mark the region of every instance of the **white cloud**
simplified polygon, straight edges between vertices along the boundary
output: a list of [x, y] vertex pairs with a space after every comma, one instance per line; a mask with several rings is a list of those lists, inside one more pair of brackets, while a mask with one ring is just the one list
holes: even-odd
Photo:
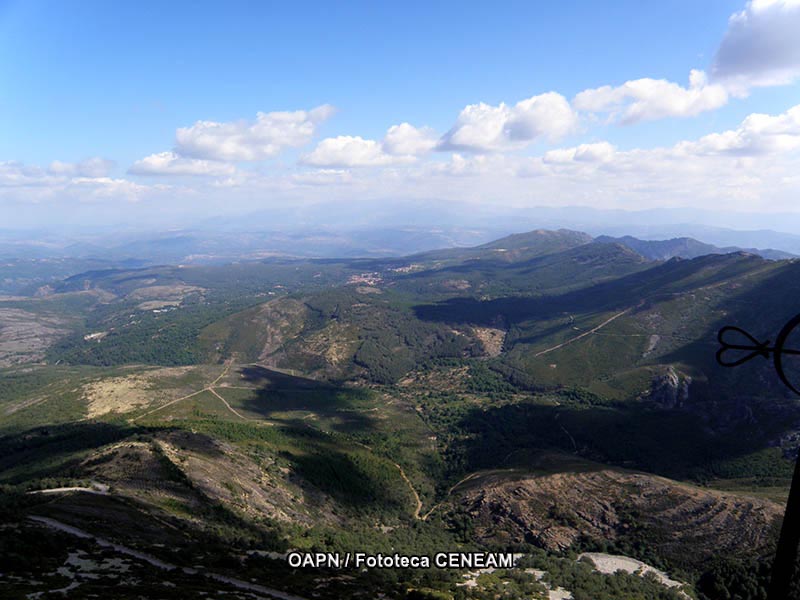
[[595, 113], [608, 113], [611, 119], [626, 124], [669, 117], [687, 117], [718, 108], [726, 104], [728, 100], [728, 92], [721, 84], [709, 84], [705, 72], [692, 69], [689, 79], [689, 87], [685, 88], [668, 80], [645, 78], [629, 81], [617, 87], [605, 86], [580, 92], [573, 101], [573, 106], [578, 110]]
[[748, 116], [737, 129], [708, 135], [694, 142], [685, 142], [678, 145], [679, 149], [691, 154], [730, 154], [748, 156], [785, 153], [800, 148], [800, 104], [783, 113], [775, 116], [755, 113]]
[[232, 175], [236, 169], [229, 164], [213, 161], [198, 159], [184, 158], [173, 152], [160, 152], [146, 157], [136, 162], [128, 169], [128, 173], [136, 175], [151, 175], [155, 176], [166, 175], [199, 175], [211, 176]]
[[753, 0], [746, 5], [745, 9], [732, 15], [729, 20], [728, 28], [717, 51], [711, 73], [715, 81], [719, 81], [738, 94], [745, 94], [750, 87], [787, 84], [800, 76], [800, 0]]
[[734, 130], [666, 147], [620, 150], [606, 141], [551, 150], [537, 157], [502, 154], [470, 156], [454, 155], [449, 162], [425, 164], [410, 170], [402, 187], [385, 178], [374, 184], [388, 197], [402, 192], [407, 197], [436, 197], [488, 207], [495, 201], [504, 206], [589, 206], [635, 210], [650, 208], [685, 207], [715, 210], [798, 211], [797, 197], [800, 192], [797, 164], [800, 157], [800, 109], [800, 105], [778, 115], [750, 115]]
[[[141, 185], [125, 179], [91, 175], [91, 172], [98, 173], [100, 169], [98, 165], [86, 164], [70, 164], [56, 161], [46, 169], [35, 165], [27, 165], [17, 162], [0, 162], [0, 201], [11, 201], [29, 203], [52, 201], [82, 203], [98, 200], [117, 199], [129, 201], [135, 201], [154, 192], [168, 190], [169, 186], [149, 186]], [[81, 172], [90, 174], [82, 176]]]
[[301, 160], [303, 164], [321, 167], [335, 167], [339, 168], [356, 167], [374, 167], [415, 162], [418, 156], [428, 153], [435, 148], [438, 142], [435, 132], [428, 127], [418, 128], [406, 122], [389, 128], [382, 141], [367, 139], [357, 136], [340, 136], [322, 140], [313, 151], [303, 156]]
[[[61, 162], [43, 168], [14, 162], [0, 163], [0, 206], [15, 203], [40, 204], [44, 215], [50, 205], [78, 207], [85, 203], [111, 210], [115, 201], [144, 202], [139, 207], [186, 213], [202, 205], [210, 212], [235, 206], [250, 210], [259, 201], [265, 206], [338, 201], [346, 212], [350, 201], [371, 202], [386, 198], [450, 202], [467, 208], [471, 203], [489, 211], [513, 207], [589, 205], [601, 208], [641, 209], [659, 207], [679, 207], [800, 211], [797, 200], [800, 189], [797, 165], [800, 158], [800, 104], [780, 114], [751, 114], [735, 128], [666, 147], [621, 149], [603, 140], [551, 149], [538, 156], [497, 152], [457, 152], [431, 155], [426, 161], [418, 158], [431, 150], [434, 134], [428, 128], [417, 128], [405, 123], [391, 127], [381, 141], [346, 135], [322, 140], [302, 161], [315, 168], [298, 168], [277, 164], [268, 169], [236, 168], [229, 163], [184, 157], [172, 151], [148, 156], [132, 166], [130, 172], [202, 174], [211, 177], [179, 186], [144, 185], [122, 178], [82, 176], [78, 168]], [[492, 139], [490, 146], [515, 149], [524, 142], [512, 142], [510, 133]], [[501, 115], [507, 127], [511, 118], [507, 112]]]
[[90, 200], [105, 200], [109, 199], [133, 202], [140, 200], [144, 195], [154, 189], [166, 189], [162, 186], [153, 188], [135, 183], [130, 180], [105, 177], [96, 178], [84, 177], [78, 177], [70, 180], [64, 188], [66, 193], [80, 198], [81, 203]]
[[93, 157], [77, 163], [72, 163], [56, 160], [49, 165], [48, 170], [51, 174], [57, 175], [92, 177], [103, 177], [107, 175], [115, 165], [114, 161], [97, 157]]
[[730, 17], [727, 31], [716, 53], [711, 70], [711, 82], [704, 71], [694, 69], [690, 72], [688, 88], [664, 79], [643, 78], [629, 81], [619, 86], [608, 85], [583, 91], [575, 96], [572, 104], [578, 110], [591, 113], [606, 113], [610, 121], [628, 124], [671, 117], [690, 117], [722, 107], [729, 101], [730, 96], [746, 96], [751, 87], [788, 84], [800, 77], [800, 0], [751, 0], [744, 9]]
[[226, 161], [257, 161], [274, 157], [286, 148], [302, 146], [311, 141], [318, 125], [329, 118], [335, 112], [331, 105], [323, 105], [308, 111], [258, 113], [255, 122], [242, 121], [222, 123], [210, 121], [199, 121], [190, 127], [177, 129], [175, 153], [185, 157]]
[[441, 175], [445, 175], [459, 177], [472, 177], [484, 175], [490, 172], [494, 171], [498, 172], [506, 169], [508, 162], [506, 158], [502, 155], [497, 154], [491, 155], [471, 155], [465, 156], [459, 153], [453, 153], [448, 162], [438, 162], [430, 165], [428, 172]]
[[291, 181], [300, 185], [321, 186], [333, 185], [347, 183], [353, 180], [352, 172], [340, 169], [319, 169], [313, 171], [298, 173], [291, 177]]
[[38, 166], [28, 166], [15, 161], [0, 162], [0, 188], [16, 188], [47, 185], [54, 181], [58, 181], [58, 177], [54, 176]]
[[514, 107], [502, 103], [496, 107], [483, 103], [469, 105], [462, 110], [455, 125], [444, 135], [439, 145], [440, 150], [463, 150], [477, 152], [497, 151], [520, 148], [540, 138], [558, 139], [575, 130], [577, 126], [577, 116], [563, 96], [553, 91], [518, 102]]
[[320, 142], [314, 150], [302, 158], [303, 164], [322, 167], [365, 167], [384, 166], [392, 164], [412, 162], [415, 157], [406, 155], [397, 156], [385, 152], [382, 144], [374, 140], [365, 139], [358, 136], [339, 136], [334, 138], [328, 138]]
[[583, 144], [576, 147], [561, 149], [557, 149], [546, 152], [543, 158], [545, 163], [566, 163], [570, 162], [597, 163], [607, 162], [613, 159], [616, 151], [613, 145], [607, 142], [600, 142], [589, 144]]
[[417, 128], [407, 123], [404, 123], [390, 127], [385, 136], [383, 142], [383, 150], [389, 154], [398, 155], [414, 156], [426, 153], [434, 149], [437, 143], [437, 137], [434, 131], [428, 127]]

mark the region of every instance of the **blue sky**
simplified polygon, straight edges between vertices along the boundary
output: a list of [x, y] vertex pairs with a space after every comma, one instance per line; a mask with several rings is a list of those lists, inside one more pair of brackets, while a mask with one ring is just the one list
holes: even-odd
[[[119, 2], [0, 1], [0, 204], [43, 219], [123, 211], [135, 216], [168, 204], [171, 218], [265, 209], [272, 203], [367, 202], [424, 198], [496, 206], [580, 205], [629, 209], [686, 206], [743, 210], [795, 210], [797, 149], [800, 144], [800, 115], [789, 112], [800, 103], [800, 42], [792, 41], [800, 27], [800, 1], [619, 2], [415, 3]], [[670, 172], [677, 165], [696, 164], [688, 172]], [[768, 115], [772, 121], [747, 120], [753, 113]], [[407, 123], [391, 140], [387, 129]]]

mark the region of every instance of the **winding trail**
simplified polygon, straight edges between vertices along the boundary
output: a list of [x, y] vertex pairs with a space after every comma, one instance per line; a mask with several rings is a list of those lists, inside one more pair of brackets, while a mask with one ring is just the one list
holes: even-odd
[[258, 420], [248, 417], [246, 417], [233, 408], [216, 390], [210, 387], [205, 391], [208, 391], [219, 399], [233, 414], [242, 419], [249, 421], [253, 421]]
[[575, 337], [571, 338], [564, 342], [541, 351], [532, 356], [537, 357], [544, 355], [581, 339], [598, 331], [615, 320], [616, 319], [630, 311], [634, 307], [630, 307], [614, 315], [597, 326]]
[[168, 402], [156, 408], [136, 417], [130, 420], [132, 423], [147, 416], [170, 406], [176, 403], [186, 399], [190, 398], [199, 394], [207, 390], [203, 389], [181, 397]]
[[420, 518], [424, 521], [427, 520], [429, 516], [445, 503], [455, 489], [462, 484], [480, 475], [480, 472], [475, 472], [466, 476], [449, 488], [444, 500], [436, 504], [426, 513]]
[[418, 520], [425, 520], [425, 518], [420, 516], [423, 505], [418, 493], [409, 479], [401, 465], [384, 456], [379, 455], [370, 447], [358, 441], [352, 441], [357, 445], [362, 447], [369, 451], [369, 452], [387, 460], [397, 468], [402, 478], [406, 483], [411, 492], [414, 497], [416, 506], [414, 513], [414, 518]]
[[205, 392], [210, 392], [222, 401], [227, 407], [232, 412], [243, 419], [250, 420], [240, 414], [231, 407], [220, 395], [215, 392], [214, 387], [229, 371], [233, 361], [227, 360], [225, 364], [224, 368], [220, 375], [204, 388], [168, 402], [158, 407], [140, 415], [130, 420], [131, 424], [143, 418], [179, 402], [190, 398]]
[[236, 588], [260, 594], [265, 598], [276, 598], [280, 600], [307, 600], [285, 592], [213, 572], [186, 567], [182, 567], [166, 562], [151, 555], [138, 551], [89, 533], [76, 527], [62, 523], [52, 518], [37, 516], [29, 516], [28, 519], [41, 525], [84, 539], [91, 539], [99, 545], [104, 547], [111, 548], [119, 553], [139, 559], [159, 569], [170, 571], [178, 570], [186, 575], [196, 575], [224, 583]]
[[420, 498], [416, 490], [411, 482], [402, 468], [399, 464], [392, 461], [392, 463], [399, 471], [401, 476], [407, 484], [413, 495], [415, 499], [416, 505], [414, 513], [414, 518], [418, 520], [426, 520], [420, 516], [420, 514], [423, 506]]
[[83, 492], [98, 495], [109, 495], [108, 486], [101, 483], [102, 487], [88, 487], [78, 486], [64, 487], [50, 488], [28, 491], [27, 494], [32, 495], [48, 495], [62, 493], [79, 492]]

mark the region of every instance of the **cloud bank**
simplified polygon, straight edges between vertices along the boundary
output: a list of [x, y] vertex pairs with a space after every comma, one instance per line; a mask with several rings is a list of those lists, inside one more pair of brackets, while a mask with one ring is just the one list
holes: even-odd
[[800, 77], [800, 0], [751, 0], [744, 9], [730, 17], [727, 31], [717, 51], [711, 71], [713, 78], [740, 94], [745, 94], [751, 87], [781, 85], [790, 83]]
[[193, 126], [177, 129], [175, 152], [184, 157], [225, 161], [257, 161], [275, 157], [284, 149], [302, 146], [310, 142], [318, 126], [333, 115], [335, 109], [329, 105], [323, 105], [309, 111], [300, 110], [291, 112], [259, 112], [254, 122], [241, 121], [229, 122], [198, 121]]

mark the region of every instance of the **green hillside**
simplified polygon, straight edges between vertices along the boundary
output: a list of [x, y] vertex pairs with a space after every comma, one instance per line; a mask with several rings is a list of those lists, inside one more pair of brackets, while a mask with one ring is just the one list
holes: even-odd
[[[41, 538], [36, 567], [55, 574], [71, 552], [105, 557], [86, 537], [73, 540], [23, 517], [55, 519], [177, 565], [199, 565], [223, 577], [245, 579], [306, 597], [428, 597], [478, 598], [501, 585], [529, 597], [546, 597], [548, 581], [577, 590], [617, 590], [615, 598], [679, 598], [650, 580], [601, 575], [574, 561], [580, 551], [617, 552], [661, 568], [687, 584], [687, 594], [710, 599], [708, 581], [729, 577], [742, 564], [748, 585], [762, 585], [791, 472], [800, 408], [762, 358], [734, 370], [715, 365], [716, 331], [724, 324], [740, 325], [759, 339], [773, 339], [781, 325], [796, 312], [800, 264], [737, 253], [653, 262], [618, 243], [598, 243], [581, 233], [536, 231], [481, 246], [385, 260], [269, 261], [222, 266], [93, 271], [63, 280], [48, 297], [0, 300], [0, 317], [24, 330], [28, 323], [53, 323], [33, 350], [19, 351], [3, 365], [0, 398], [0, 543], [34, 552], [24, 536]], [[456, 585], [466, 574], [457, 570], [376, 570], [343, 579], [334, 571], [286, 572], [284, 560], [260, 554], [289, 548], [324, 551], [425, 552], [479, 548], [517, 551], [550, 575], [540, 581], [500, 571], [468, 588]], [[120, 597], [132, 597], [158, 582], [134, 561], [135, 582]], [[34, 571], [17, 561], [11, 569], [28, 582]], [[38, 587], [15, 581], [14, 593], [21, 597]], [[725, 543], [726, 558], [712, 559], [719, 539]], [[182, 571], [171, 571], [173, 580], [184, 586]], [[47, 584], [66, 583], [56, 573]]]

